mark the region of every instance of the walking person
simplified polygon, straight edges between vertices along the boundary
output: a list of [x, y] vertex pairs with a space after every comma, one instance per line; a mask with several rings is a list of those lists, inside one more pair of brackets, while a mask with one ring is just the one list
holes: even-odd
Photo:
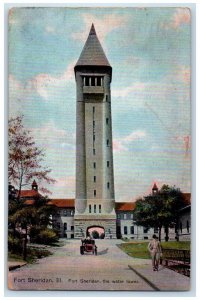
[[158, 268], [161, 255], [162, 250], [161, 247], [160, 243], [156, 235], [154, 234], [151, 241], [150, 241], [148, 245], [148, 249], [151, 255], [152, 261], [153, 272], [154, 271], [158, 271]]

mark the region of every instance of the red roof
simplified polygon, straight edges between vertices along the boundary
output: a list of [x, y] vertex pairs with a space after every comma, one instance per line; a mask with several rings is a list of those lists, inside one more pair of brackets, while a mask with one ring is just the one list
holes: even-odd
[[158, 190], [158, 188], [155, 182], [152, 189], [153, 190]]
[[52, 199], [47, 203], [50, 205], [55, 205], [57, 207], [67, 207], [74, 208], [75, 206], [75, 199]]
[[135, 208], [135, 204], [136, 206], [135, 202], [116, 202], [115, 205], [116, 210], [121, 211], [133, 211]]
[[39, 192], [36, 190], [21, 190], [20, 195], [20, 197], [25, 198], [30, 198], [30, 197], [32, 198], [41, 196]]
[[26, 200], [24, 203], [27, 205], [34, 205], [35, 204], [35, 200], [33, 199], [29, 199], [31, 200]]

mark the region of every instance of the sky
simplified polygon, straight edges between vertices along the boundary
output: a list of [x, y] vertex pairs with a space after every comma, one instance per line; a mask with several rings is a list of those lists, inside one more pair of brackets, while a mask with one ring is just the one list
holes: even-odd
[[75, 197], [75, 148], [76, 138], [75, 134], [76, 112], [76, 86], [73, 68], [79, 57], [93, 22], [98, 37], [109, 61], [113, 69], [111, 91], [114, 163], [115, 197], [116, 201], [134, 201], [140, 196], [147, 194], [151, 191], [152, 186], [155, 181], [159, 188], [164, 184], [174, 185], [184, 192], [191, 192], [191, 135], [190, 114], [191, 110], [190, 89], [190, 10], [182, 8], [90, 8], [65, 8], [22, 8], [12, 9], [9, 14], [9, 117], [23, 114], [25, 127], [31, 131], [38, 146], [44, 148], [46, 154], [45, 163], [52, 169], [51, 176], [56, 179], [56, 183], [50, 187], [53, 198], [68, 198]]

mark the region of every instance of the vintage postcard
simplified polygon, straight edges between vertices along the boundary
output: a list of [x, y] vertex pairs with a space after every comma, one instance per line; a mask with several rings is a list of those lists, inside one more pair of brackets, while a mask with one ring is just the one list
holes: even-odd
[[10, 290], [132, 291], [190, 291], [191, 207], [191, 79], [190, 75], [191, 37], [191, 13], [188, 7], [75, 7], [15, 7], [9, 10], [8, 27], [9, 61], [8, 174], [8, 286]]

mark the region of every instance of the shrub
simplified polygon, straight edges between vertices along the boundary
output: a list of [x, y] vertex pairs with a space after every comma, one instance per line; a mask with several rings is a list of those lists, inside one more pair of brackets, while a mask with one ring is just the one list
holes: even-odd
[[12, 252], [10, 253], [21, 254], [22, 252], [22, 240], [21, 240], [18, 238], [14, 238], [13, 236], [9, 235], [8, 236], [8, 251]]
[[93, 232], [92, 230], [92, 235], [94, 239], [99, 239], [99, 235], [98, 231], [94, 230]]
[[105, 234], [103, 233], [100, 234], [100, 239], [104, 239], [105, 238]]
[[36, 228], [32, 230], [31, 237], [31, 242], [36, 243], [42, 244], [46, 244], [48, 245], [53, 244], [58, 241], [58, 237], [55, 231], [51, 229], [45, 228], [47, 229], [42, 229]]

